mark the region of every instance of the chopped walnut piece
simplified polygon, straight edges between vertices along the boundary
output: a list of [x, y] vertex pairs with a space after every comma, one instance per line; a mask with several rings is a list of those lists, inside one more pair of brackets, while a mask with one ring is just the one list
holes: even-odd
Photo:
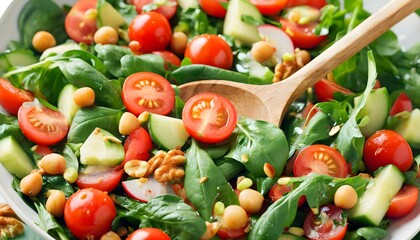
[[0, 239], [4, 239], [13, 238], [23, 233], [24, 232], [24, 228], [23, 224], [17, 217], [11, 208], [6, 204], [0, 204]]
[[273, 82], [277, 82], [285, 79], [292, 75], [295, 72], [301, 68], [308, 63], [311, 59], [309, 52], [305, 50], [296, 49], [294, 54], [290, 54], [283, 56], [283, 62], [276, 65], [273, 80]]
[[10, 207], [8, 204], [4, 203], [0, 203], [0, 217], [9, 217], [18, 218], [16, 214], [14, 212]]
[[165, 183], [171, 183], [178, 182], [184, 177], [185, 173], [184, 169], [180, 166], [183, 166], [186, 160], [185, 155], [184, 157], [184, 152], [178, 149], [174, 149], [167, 152], [161, 150], [156, 153], [157, 154], [150, 159], [149, 158], [147, 170], [145, 176], [149, 176], [153, 174], [155, 179], [160, 182]]

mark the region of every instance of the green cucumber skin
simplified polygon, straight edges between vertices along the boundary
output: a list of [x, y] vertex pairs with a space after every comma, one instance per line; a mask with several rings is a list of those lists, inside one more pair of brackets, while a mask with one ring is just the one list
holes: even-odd
[[162, 147], [167, 150], [175, 149], [177, 148], [181, 148], [189, 138], [189, 135], [185, 129], [183, 122], [179, 119], [155, 114], [150, 114], [148, 125], [149, 132], [152, 140], [157, 146]]
[[420, 109], [413, 109], [408, 119], [404, 119], [400, 120], [400, 121], [396, 127], [395, 131], [399, 133], [410, 145], [411, 147], [415, 148], [420, 149], [420, 136], [419, 132], [420, 126]]
[[16, 175], [20, 179], [28, 175], [35, 167], [32, 161], [16, 140], [12, 136], [8, 136], [0, 140], [0, 161], [7, 170], [12, 174]]
[[76, 113], [80, 108], [74, 101], [73, 98], [73, 94], [77, 91], [77, 87], [71, 84], [67, 84], [69, 85], [64, 86], [58, 98], [58, 107], [61, 112], [65, 115], [67, 122], [70, 125]]

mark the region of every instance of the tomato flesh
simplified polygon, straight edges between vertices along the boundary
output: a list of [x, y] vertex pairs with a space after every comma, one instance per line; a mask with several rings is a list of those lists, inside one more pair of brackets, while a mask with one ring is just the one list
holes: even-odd
[[418, 200], [419, 190], [416, 186], [412, 185], [404, 185], [399, 191], [396, 196], [392, 199], [390, 205], [386, 214], [387, 217], [396, 218], [403, 217], [410, 213], [415, 207], [417, 203]]
[[410, 112], [412, 111], [413, 107], [412, 103], [410, 99], [405, 93], [401, 93], [397, 98], [393, 104], [390, 110], [390, 116], [393, 116], [401, 112], [407, 111]]
[[339, 240], [343, 239], [347, 230], [347, 218], [343, 216], [343, 210], [331, 204], [320, 207], [318, 216], [312, 212], [305, 218], [304, 225], [304, 232], [307, 237], [314, 240], [316, 239], [331, 240]]
[[18, 119], [19, 125], [23, 133], [29, 140], [41, 145], [50, 145], [58, 143], [66, 137], [69, 127], [67, 121], [65, 117], [61, 112], [52, 110], [46, 107], [36, 103], [31, 102], [23, 104], [19, 109], [18, 114]]
[[287, 7], [287, 8], [291, 8], [292, 7], [304, 5], [309, 6], [320, 9], [327, 4], [327, 1], [325, 0], [288, 0]]
[[140, 228], [142, 229], [138, 229], [132, 233], [127, 237], [127, 240], [171, 240], [171, 239], [166, 233], [161, 230], [157, 228]]
[[363, 155], [363, 159], [366, 166], [368, 170], [372, 172], [376, 170], [380, 167], [392, 164], [399, 168], [403, 172], [407, 171], [413, 163], [413, 156], [411, 148], [405, 139], [401, 135], [396, 132], [392, 130], [381, 130], [376, 132], [366, 140], [364, 147]]
[[153, 144], [151, 138], [149, 134], [144, 128], [140, 127], [130, 134], [124, 143], [124, 147], [125, 153], [124, 160], [121, 165], [124, 166], [125, 163], [130, 160], [144, 160], [144, 161], [148, 160], [150, 156], [150, 152], [153, 148]]
[[139, 72], [131, 75], [124, 81], [122, 92], [122, 97], [124, 104], [129, 111], [137, 116], [146, 111], [157, 114], [165, 115], [171, 112], [175, 102], [175, 92], [168, 80], [157, 74], [149, 72]]
[[122, 168], [115, 167], [101, 166], [87, 166], [84, 170], [80, 172], [76, 181], [76, 185], [80, 188], [94, 188], [106, 192], [110, 192], [116, 188], [120, 182], [124, 171]]
[[321, 80], [317, 82], [314, 86], [315, 93], [317, 97], [318, 101], [323, 102], [330, 101], [335, 99], [334, 94], [338, 92], [343, 94], [345, 95], [349, 95], [353, 93], [349, 90], [343, 87], [332, 81], [330, 81], [326, 79], [321, 79]]
[[[268, 194], [269, 199], [273, 202], [277, 201], [279, 199], [292, 190], [292, 187], [288, 185], [283, 185], [275, 184], [270, 190]], [[298, 205], [299, 207], [303, 205], [306, 201], [306, 197], [304, 196], [303, 196], [299, 198]]]
[[237, 120], [236, 110], [231, 102], [223, 96], [214, 93], [204, 92], [194, 96], [187, 101], [182, 112], [182, 119], [188, 133], [194, 138], [200, 141], [208, 143], [215, 143], [220, 142], [228, 138], [235, 128]]
[[89, 44], [93, 43], [93, 37], [97, 29], [96, 20], [96, 14], [94, 13], [96, 9], [96, 5], [97, 1], [95, 0], [78, 0], [73, 6], [67, 15], [65, 19], [65, 29], [70, 38], [77, 42]]
[[262, 15], [274, 15], [279, 13], [286, 5], [288, 1], [286, 0], [251, 0], [250, 2], [255, 5]]
[[221, 3], [226, 3], [229, 1], [225, 0], [199, 0], [199, 3], [201, 7], [206, 13], [207, 14], [213, 17], [220, 18], [224, 18], [226, 15], [227, 10], [223, 7]]
[[20, 107], [21, 107], [24, 102], [32, 102], [34, 99], [33, 95], [30, 92], [14, 87], [8, 80], [0, 78], [0, 105], [10, 114], [16, 116]]
[[316, 144], [307, 147], [301, 150], [298, 154], [295, 160], [293, 167], [293, 172], [295, 176], [303, 176], [308, 174], [312, 172], [343, 178], [348, 175], [348, 168], [347, 163], [342, 155], [337, 150], [326, 145]]
[[319, 35], [319, 36], [314, 33], [314, 30], [318, 23], [310, 23], [302, 25], [288, 20], [289, 19], [280, 18], [280, 22], [282, 25], [282, 30], [286, 32], [289, 35], [293, 42], [294, 46], [300, 48], [305, 49], [309, 49], [313, 48], [317, 46], [327, 38], [327, 35]]
[[175, 14], [177, 9], [177, 5], [178, 5], [176, 0], [167, 0], [162, 3], [160, 2], [162, 1], [146, 0], [133, 0], [132, 3], [136, 8], [136, 10], [139, 14], [143, 12], [143, 8], [147, 5], [151, 4], [155, 4], [158, 5], [156, 9], [152, 10], [159, 13], [166, 17], [169, 21]]

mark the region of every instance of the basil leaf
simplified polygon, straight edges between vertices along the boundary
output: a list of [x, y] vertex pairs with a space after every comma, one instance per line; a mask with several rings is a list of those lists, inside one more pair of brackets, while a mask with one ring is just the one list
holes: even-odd
[[214, 204], [218, 199], [226, 205], [239, 204], [238, 199], [235, 193], [225, 178], [221, 171], [206, 152], [200, 148], [197, 142], [194, 139], [190, 148], [186, 152], [185, 156], [187, 160], [185, 168], [185, 179], [184, 184], [186, 193], [189, 200], [197, 209], [200, 214], [205, 220], [209, 220], [212, 216]]

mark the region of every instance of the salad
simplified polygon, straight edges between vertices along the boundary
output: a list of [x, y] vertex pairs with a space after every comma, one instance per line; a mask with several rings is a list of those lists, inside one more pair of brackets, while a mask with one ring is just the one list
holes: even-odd
[[[0, 115], [0, 162], [14, 177], [13, 188], [40, 217], [39, 225], [55, 239], [384, 239], [389, 223], [410, 213], [418, 202], [420, 151], [420, 108], [419, 43], [408, 50], [401, 47], [395, 34], [390, 30], [322, 79], [291, 105], [281, 126], [240, 116], [228, 99], [210, 92], [200, 93], [189, 99], [181, 99], [178, 86], [191, 81], [211, 79], [229, 80], [255, 84], [270, 84], [288, 77], [369, 16], [361, 1], [328, 1], [188, 0], [79, 0], [73, 5], [59, 6], [51, 0], [30, 0], [20, 12], [18, 20], [20, 39], [9, 43], [7, 50], [0, 54], [0, 105], [8, 112]], [[21, 232], [12, 230], [6, 238], [16, 237]]]

